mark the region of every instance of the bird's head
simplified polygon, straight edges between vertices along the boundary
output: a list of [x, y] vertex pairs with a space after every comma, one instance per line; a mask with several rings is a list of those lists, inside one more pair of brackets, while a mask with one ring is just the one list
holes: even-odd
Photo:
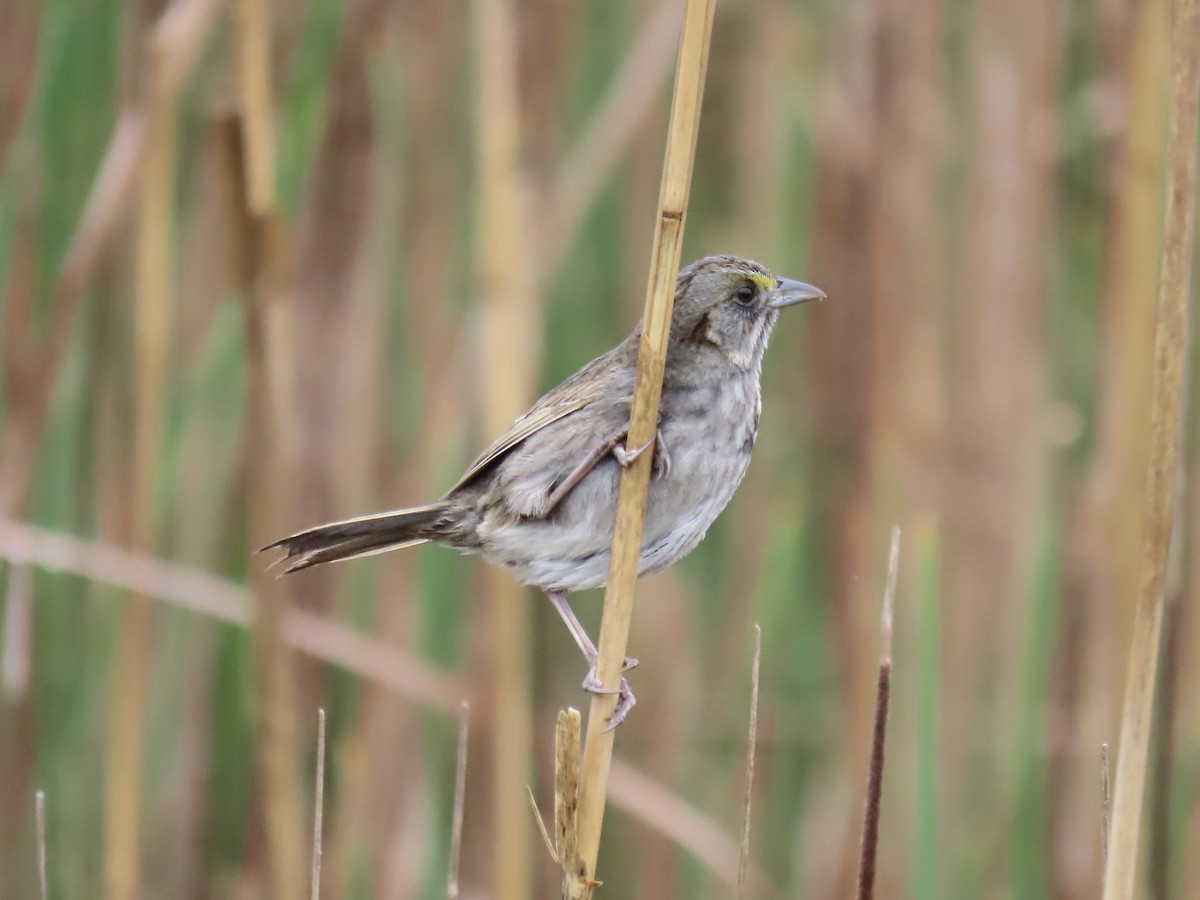
[[824, 292], [809, 284], [777, 276], [755, 261], [731, 256], [710, 256], [699, 260], [682, 269], [678, 275], [671, 331], [671, 345], [681, 349], [687, 344], [708, 345], [719, 351], [737, 367], [745, 369], [758, 369], [771, 332], [782, 308], [826, 296]]

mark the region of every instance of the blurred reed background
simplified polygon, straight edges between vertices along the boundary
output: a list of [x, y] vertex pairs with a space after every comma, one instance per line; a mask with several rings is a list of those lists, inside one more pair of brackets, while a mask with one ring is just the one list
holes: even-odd
[[[472, 704], [461, 896], [552, 896], [559, 880], [520, 795], [526, 781], [549, 811], [554, 713], [583, 700], [578, 653], [546, 603], [435, 547], [274, 580], [251, 548], [309, 523], [432, 499], [525, 403], [628, 333], [642, 302], [680, 0], [397, 0], [6, 1], [0, 7], [0, 281], [3, 307], [0, 484], [3, 693], [0, 710], [0, 897], [36, 897], [34, 790], [45, 789], [50, 895], [54, 897], [298, 897], [306, 887], [316, 707], [330, 716], [323, 897], [445, 897], [459, 700]], [[870, 734], [881, 593], [890, 527], [905, 529], [877, 893], [888, 898], [1096, 897], [1100, 870], [1100, 744], [1115, 743], [1137, 574], [1158, 240], [1168, 7], [1164, 0], [1104, 3], [724, 0], [718, 9], [684, 257], [737, 252], [824, 287], [831, 300], [785, 316], [768, 357], [760, 446], [738, 497], [691, 559], [642, 585], [632, 639], [639, 707], [619, 732], [600, 870], [605, 898], [730, 897], [736, 871], [753, 625], [763, 625], [763, 662], [752, 856], [759, 897], [845, 898], [853, 885]], [[1192, 477], [1180, 518], [1161, 706], [1164, 736], [1154, 754], [1144, 869], [1148, 898], [1200, 897], [1200, 711], [1187, 690], [1199, 680], [1197, 483]], [[596, 629], [599, 595], [578, 598], [582, 620]]]

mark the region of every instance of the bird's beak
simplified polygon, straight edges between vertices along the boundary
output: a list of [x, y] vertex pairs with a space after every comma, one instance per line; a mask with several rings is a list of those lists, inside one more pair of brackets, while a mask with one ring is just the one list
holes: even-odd
[[810, 284], [786, 278], [780, 278], [773, 297], [767, 305], [772, 308], [778, 309], [816, 299], [825, 299], [827, 296], [824, 291]]

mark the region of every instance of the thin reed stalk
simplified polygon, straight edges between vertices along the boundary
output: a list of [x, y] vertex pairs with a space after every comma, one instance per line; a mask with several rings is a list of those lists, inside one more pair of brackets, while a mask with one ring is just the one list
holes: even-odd
[[755, 640], [751, 682], [750, 711], [748, 729], [743, 807], [743, 819], [737, 881], [737, 889], [739, 900], [743, 900], [747, 895], [746, 873], [750, 854], [750, 830], [757, 741], [761, 656], [761, 627], [755, 624]]
[[[237, 0], [235, 7], [239, 109], [236, 144], [240, 157], [237, 212], [243, 244], [240, 287], [246, 312], [248, 463], [251, 486], [251, 538], [260, 547], [283, 529], [287, 518], [283, 505], [294, 464], [294, 442], [291, 285], [287, 254], [276, 204], [275, 142], [272, 105], [270, 45], [265, 0]], [[254, 627], [257, 695], [259, 703], [258, 750], [263, 782], [263, 797], [270, 884], [274, 897], [295, 897], [302, 892], [301, 796], [297, 768], [297, 714], [294, 664], [283, 633], [289, 585], [260, 569], [251, 578], [256, 597]]]
[[[479, 279], [482, 292], [482, 328], [479, 372], [485, 432], [500, 435], [532, 398], [539, 361], [540, 336], [533, 265], [526, 236], [526, 197], [521, 178], [517, 54], [518, 29], [513, 0], [477, 0], [475, 8], [479, 61], [477, 112], [480, 215]], [[500, 568], [488, 566], [483, 574], [488, 599], [492, 735], [493, 890], [498, 900], [524, 900], [531, 894], [530, 835], [523, 791], [528, 779], [532, 726], [528, 593]]]
[[1104, 874], [1107, 870], [1108, 865], [1111, 807], [1111, 785], [1110, 781], [1111, 773], [1109, 757], [1109, 747], [1108, 743], [1102, 743], [1100, 752], [1101, 808], [1100, 846], [1101, 854], [1101, 894], [1104, 889]]
[[256, 216], [273, 212], [275, 205], [275, 145], [271, 96], [270, 50], [266, 3], [262, 0], [236, 0], [235, 4], [239, 87], [241, 111], [245, 132], [244, 148], [248, 190], [248, 207]]
[[1114, 792], [1109, 854], [1105, 874], [1103, 900], [1125, 900], [1134, 894], [1145, 783], [1157, 673], [1163, 626], [1165, 585], [1174, 519], [1183, 415], [1183, 376], [1187, 351], [1196, 176], [1197, 103], [1200, 96], [1200, 0], [1175, 0], [1171, 43], [1164, 221], [1156, 317], [1150, 443], [1144, 504], [1141, 570], [1133, 627]]
[[45, 797], [45, 792], [40, 789], [35, 792], [35, 819], [37, 859], [37, 869], [40, 900], [48, 900], [49, 895], [48, 886]]
[[881, 638], [872, 741], [869, 757], [870, 763], [861, 843], [857, 890], [858, 900], [871, 900], [874, 896], [887, 726], [891, 687], [894, 605], [899, 566], [900, 528], [893, 528], [887, 578], [881, 613]]
[[[174, 235], [173, 169], [175, 154], [175, 100], [165, 73], [170, 48], [157, 28], [150, 36], [146, 145], [142, 163], [136, 243], [135, 300], [135, 386], [131, 484], [132, 532], [128, 540], [135, 550], [150, 553], [154, 551], [157, 526], [155, 489], [163, 423], [172, 284], [172, 254]], [[153, 605], [150, 597], [131, 593], [122, 614], [110, 684], [105, 815], [105, 859], [107, 896], [113, 900], [131, 900], [140, 895], [140, 819], [144, 721], [148, 690], [153, 633]]]
[[470, 707], [466, 700], [460, 704], [455, 776], [455, 781], [450, 842], [447, 887], [447, 900], [456, 900], [459, 896], [459, 882], [466, 785], [466, 773], [468, 754]]
[[326, 712], [322, 707], [318, 710], [317, 751], [313, 808], [313, 827], [310, 890], [311, 900], [319, 900], [320, 894], [322, 854], [326, 745]]
[[[716, 0], [689, 0], [684, 19], [651, 261], [628, 438], [629, 447], [649, 445], [656, 437], [660, 395], [694, 156]], [[598, 649], [596, 677], [611, 689], [618, 686], [630, 630], [652, 456], [646, 452], [622, 473]], [[581, 768], [581, 791], [578, 817], [580, 853], [585, 868], [565, 893], [573, 900], [592, 897], [614, 735], [607, 725], [618, 699], [615, 693], [593, 695], [589, 711], [587, 736]]]
[[[239, 249], [239, 284], [245, 308], [247, 392], [247, 431], [246, 456], [251, 488], [249, 502], [250, 537], [255, 546], [263, 546], [284, 529], [280, 510], [291, 467], [287, 450], [285, 416], [274, 399], [290, 374], [271, 351], [270, 307], [279, 304], [288, 283], [286, 253], [276, 216], [253, 214], [244, 142], [247, 135], [241, 119], [231, 119], [224, 123], [226, 156], [236, 194], [234, 206]], [[270, 882], [275, 896], [298, 896], [302, 891], [303, 854], [300, 824], [302, 807], [297, 767], [297, 732], [293, 660], [283, 631], [288, 609], [286, 589], [290, 586], [260, 563], [250, 567], [253, 596], [253, 629], [258, 707], [258, 755], [263, 784], [264, 817]]]

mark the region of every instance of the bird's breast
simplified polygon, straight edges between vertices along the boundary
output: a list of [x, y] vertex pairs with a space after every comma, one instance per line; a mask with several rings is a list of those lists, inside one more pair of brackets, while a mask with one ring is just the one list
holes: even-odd
[[756, 379], [735, 378], [726, 383], [687, 390], [664, 392], [660, 432], [669, 460], [669, 469], [664, 477], [653, 479], [650, 486], [645, 527], [646, 544], [665, 538], [672, 530], [682, 530], [689, 539], [698, 531], [685, 552], [695, 545], [732, 497], [748, 467], [760, 410], [760, 398]]

